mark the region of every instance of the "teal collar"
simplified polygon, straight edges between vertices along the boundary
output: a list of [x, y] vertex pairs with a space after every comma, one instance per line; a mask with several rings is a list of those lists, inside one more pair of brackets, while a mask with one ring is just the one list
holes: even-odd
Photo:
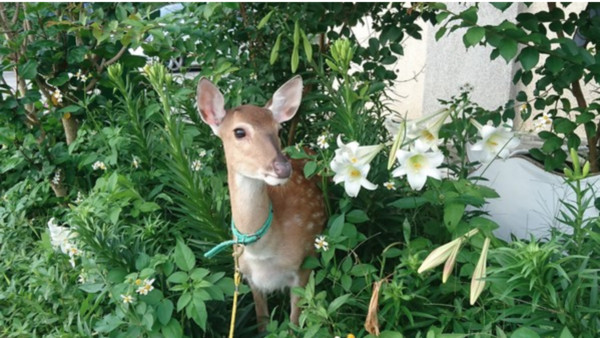
[[273, 212], [272, 203], [269, 206], [269, 212], [268, 216], [263, 225], [259, 230], [254, 233], [249, 235], [241, 233], [236, 227], [232, 217], [231, 224], [231, 229], [235, 239], [222, 242], [204, 254], [204, 257], [211, 258], [229, 246], [236, 244], [244, 245], [248, 245], [254, 243], [264, 236], [270, 228], [272, 221], [273, 216]]

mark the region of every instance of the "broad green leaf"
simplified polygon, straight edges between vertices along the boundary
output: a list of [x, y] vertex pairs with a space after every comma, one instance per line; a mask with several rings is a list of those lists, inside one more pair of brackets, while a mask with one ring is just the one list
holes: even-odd
[[188, 274], [185, 272], [181, 271], [177, 271], [170, 276], [168, 277], [167, 282], [179, 284], [184, 283], [188, 278]]
[[465, 204], [461, 203], [449, 203], [444, 206], [444, 216], [443, 214], [444, 223], [449, 229], [453, 229], [458, 223], [461, 219], [464, 213], [465, 208]]
[[86, 283], [88, 284], [83, 284], [79, 286], [79, 290], [80, 289], [88, 293], [97, 293], [103, 290], [104, 286], [104, 283]]
[[473, 46], [477, 44], [484, 38], [485, 34], [485, 29], [482, 27], [470, 27], [467, 31], [463, 37], [463, 41], [465, 45], [466, 48]]
[[177, 320], [173, 318], [169, 321], [168, 325], [164, 326], [161, 330], [162, 333], [165, 338], [178, 338], [183, 337], [183, 330], [178, 320]]
[[337, 237], [341, 235], [345, 221], [345, 216], [346, 215], [342, 214], [335, 218], [331, 224], [329, 231], [330, 236], [335, 237]]
[[564, 61], [560, 57], [552, 55], [551, 55], [546, 59], [545, 66], [550, 72], [554, 74], [558, 74], [561, 70], [563, 70], [564, 65]]
[[27, 60], [24, 64], [20, 64], [17, 68], [18, 73], [21, 78], [26, 79], [34, 79], [37, 74], [37, 69], [38, 65], [37, 61], [31, 60]]
[[502, 11], [504, 11], [509, 8], [512, 4], [512, 2], [491, 2], [490, 4], [496, 8]]
[[502, 57], [504, 58], [507, 63], [513, 58], [514, 58], [516, 54], [518, 49], [518, 45], [516, 41], [512, 39], [507, 38], [503, 38], [505, 39], [502, 39], [498, 47], [499, 52]]
[[162, 299], [162, 300], [157, 307], [156, 312], [157, 310], [157, 317], [159, 321], [159, 322], [165, 325], [171, 320], [172, 313], [174, 308], [174, 306], [171, 300], [167, 299]]
[[312, 176], [315, 172], [317, 168], [317, 163], [314, 161], [310, 161], [306, 163], [303, 170], [304, 174], [305, 177], [308, 178]]
[[539, 53], [535, 48], [531, 47], [528, 47], [523, 49], [519, 55], [518, 59], [521, 63], [523, 69], [527, 71], [530, 70], [536, 66], [539, 60]]
[[174, 257], [175, 262], [179, 269], [184, 271], [188, 271], [192, 270], [195, 265], [195, 257], [191, 249], [181, 241], [177, 241], [175, 250]]
[[177, 312], [179, 312], [189, 304], [192, 298], [192, 297], [191, 293], [187, 292], [184, 292], [179, 298], [177, 304]]
[[522, 327], [514, 331], [510, 337], [513, 338], [537, 338], [541, 337], [534, 331], [533, 330], [526, 327]]
[[332, 314], [336, 312], [339, 308], [347, 302], [351, 295], [352, 294], [347, 294], [340, 296], [333, 300], [329, 305], [327, 311], [328, 314]]
[[355, 209], [346, 214], [346, 221], [351, 222], [349, 223], [357, 224], [365, 222], [369, 220], [369, 218], [365, 211], [359, 209]]
[[103, 317], [103, 319], [97, 322], [94, 327], [94, 330], [100, 333], [106, 333], [110, 332], [114, 330], [122, 324], [123, 324], [123, 321], [115, 314], [111, 313]]

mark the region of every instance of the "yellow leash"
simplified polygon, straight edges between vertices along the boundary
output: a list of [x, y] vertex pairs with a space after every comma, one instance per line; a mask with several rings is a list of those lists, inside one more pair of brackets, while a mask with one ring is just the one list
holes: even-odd
[[234, 331], [235, 323], [237, 308], [237, 303], [239, 291], [239, 286], [241, 282], [241, 274], [239, 268], [239, 257], [243, 251], [243, 246], [237, 245], [234, 249], [233, 255], [234, 259], [234, 284], [235, 288], [234, 290], [232, 310], [230, 325], [229, 338], [234, 338]]

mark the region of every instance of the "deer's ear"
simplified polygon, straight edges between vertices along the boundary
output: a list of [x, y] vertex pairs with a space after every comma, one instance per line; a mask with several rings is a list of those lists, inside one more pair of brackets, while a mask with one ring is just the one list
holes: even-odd
[[218, 134], [218, 130], [225, 117], [226, 113], [224, 105], [224, 98], [218, 88], [207, 79], [203, 77], [199, 81], [197, 89], [197, 105], [198, 111], [203, 121], [210, 126], [215, 134]]
[[288, 81], [275, 92], [271, 101], [267, 104], [266, 108], [272, 111], [275, 120], [281, 123], [289, 120], [295, 115], [301, 103], [303, 83], [302, 78], [298, 75]]

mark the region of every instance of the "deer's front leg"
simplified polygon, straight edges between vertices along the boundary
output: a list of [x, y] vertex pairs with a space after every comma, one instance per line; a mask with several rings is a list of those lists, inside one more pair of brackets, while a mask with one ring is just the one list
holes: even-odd
[[[290, 321], [297, 326], [299, 322], [300, 310], [297, 304], [300, 297], [296, 295], [290, 290], [290, 304], [291, 308], [290, 313]], [[300, 287], [304, 288], [308, 282], [310, 275], [310, 270], [301, 269], [298, 273], [298, 280], [296, 285], [291, 285], [291, 288], [296, 287]]]
[[255, 309], [259, 332], [264, 332], [268, 323], [269, 319], [268, 306], [267, 302], [267, 298], [265, 294], [253, 285], [250, 285], [251, 287], [254, 302], [255, 306]]

